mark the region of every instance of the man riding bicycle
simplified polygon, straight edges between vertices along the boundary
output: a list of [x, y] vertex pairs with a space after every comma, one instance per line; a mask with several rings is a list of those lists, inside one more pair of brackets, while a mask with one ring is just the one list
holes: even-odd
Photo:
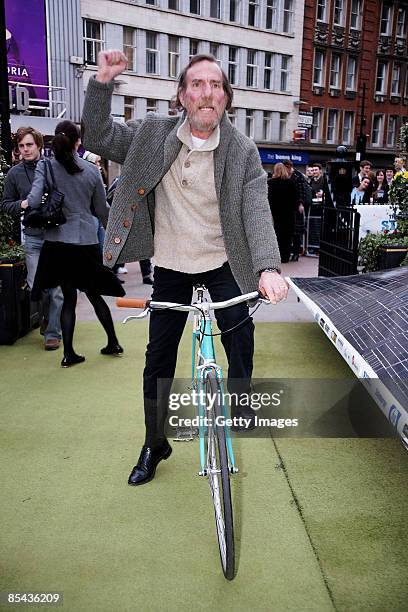
[[[177, 90], [176, 107], [183, 112], [180, 118], [148, 114], [144, 120], [131, 121], [126, 124], [114, 122], [110, 112], [114, 78], [126, 70], [127, 60], [121, 50], [99, 52], [97, 75], [89, 81], [83, 112], [84, 144], [89, 150], [123, 165], [121, 177], [111, 209], [104, 247], [104, 262], [111, 267], [119, 259], [127, 262], [154, 257], [155, 270], [152, 300], [190, 304], [194, 284], [205, 284], [213, 301], [222, 301], [257, 289], [275, 303], [287, 297], [287, 284], [279, 274], [280, 258], [267, 196], [267, 180], [255, 144], [231, 125], [225, 111], [231, 108], [233, 93], [227, 78], [212, 55], [195, 55], [181, 74]], [[157, 395], [157, 380], [174, 378], [178, 347], [187, 318], [187, 313], [173, 310], [151, 312], [144, 376], [144, 401], [146, 437], [138, 462], [129, 476], [128, 484], [139, 485], [151, 480], [160, 461], [170, 456], [171, 448], [164, 434], [166, 407]], [[235, 331], [221, 336], [229, 363], [228, 378], [237, 381], [241, 393], [249, 390], [253, 364], [254, 327], [245, 304], [215, 312], [221, 333], [238, 325]], [[247, 406], [234, 405], [233, 416], [244, 416], [254, 422], [254, 412]]]

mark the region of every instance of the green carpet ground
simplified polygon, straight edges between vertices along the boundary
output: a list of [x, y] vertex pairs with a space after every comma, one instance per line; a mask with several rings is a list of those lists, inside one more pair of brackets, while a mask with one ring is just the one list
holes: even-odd
[[[126, 486], [128, 473], [136, 461], [143, 439], [143, 424], [141, 383], [147, 328], [144, 322], [117, 328], [126, 352], [122, 359], [99, 356], [99, 348], [104, 345], [103, 333], [96, 323], [78, 323], [75, 349], [88, 357], [85, 364], [65, 371], [59, 367], [61, 352], [44, 352], [37, 330], [10, 347], [0, 347], [1, 397], [1, 490], [0, 591], [63, 591], [64, 609], [70, 612], [174, 611], [202, 610], [284, 612], [368, 611], [389, 612], [406, 611], [408, 598], [408, 549], [407, 542], [408, 490], [406, 483], [408, 456], [397, 439], [308, 438], [235, 439], [234, 446], [241, 473], [233, 478], [233, 489], [238, 567], [237, 579], [228, 583], [221, 574], [208, 483], [197, 476], [198, 442], [173, 444], [172, 459], [160, 465], [154, 482], [136, 489]], [[266, 323], [257, 325], [255, 377], [332, 378], [354, 376], [315, 323]], [[188, 377], [190, 338], [185, 335], [180, 353], [178, 375]]]

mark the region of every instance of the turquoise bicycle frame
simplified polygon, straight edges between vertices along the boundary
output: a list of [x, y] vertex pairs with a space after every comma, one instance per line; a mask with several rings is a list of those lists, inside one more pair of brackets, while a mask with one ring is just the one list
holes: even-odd
[[[199, 393], [199, 398], [204, 397], [201, 393], [205, 394], [206, 376], [210, 370], [215, 372], [218, 382], [219, 380], [222, 397], [224, 397], [224, 386], [221, 366], [216, 365], [214, 344], [212, 334], [212, 322], [208, 314], [205, 314], [205, 318], [201, 320], [201, 329], [196, 329], [196, 318], [193, 331], [192, 340], [192, 378], [193, 388], [196, 388]], [[201, 474], [205, 474], [206, 464], [206, 454], [205, 447], [206, 427], [202, 424], [205, 415], [206, 407], [199, 401], [199, 413], [200, 419], [199, 434], [200, 454]], [[227, 452], [228, 456], [230, 470], [233, 474], [239, 470], [235, 467], [235, 462], [230, 432], [228, 427], [225, 427]], [[203, 367], [196, 366], [196, 360], [197, 346], [200, 346], [200, 356], [204, 363]], [[223, 415], [227, 418], [228, 416], [224, 400], [222, 404]]]

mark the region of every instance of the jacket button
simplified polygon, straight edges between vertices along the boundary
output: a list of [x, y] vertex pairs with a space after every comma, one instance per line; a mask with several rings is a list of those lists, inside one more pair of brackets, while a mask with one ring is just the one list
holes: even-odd
[[185, 186], [188, 184], [186, 179], [183, 179], [181, 182], [182, 185]]
[[136, 209], [137, 208], [135, 204], [134, 204], [132, 205], [131, 206], [131, 210], [133, 213]]
[[186, 168], [189, 168], [191, 164], [189, 161], [186, 161], [184, 165], [185, 165]]
[[140, 188], [136, 191], [138, 191], [138, 194], [143, 196], [145, 194], [145, 190], [144, 188]]
[[117, 236], [117, 237], [114, 238], [113, 242], [116, 244], [120, 244], [121, 242], [121, 238]]
[[126, 218], [123, 223], [123, 225], [125, 228], [129, 227], [129, 222]]
[[109, 261], [112, 260], [112, 253], [108, 252], [106, 253], [105, 254], [105, 259]]

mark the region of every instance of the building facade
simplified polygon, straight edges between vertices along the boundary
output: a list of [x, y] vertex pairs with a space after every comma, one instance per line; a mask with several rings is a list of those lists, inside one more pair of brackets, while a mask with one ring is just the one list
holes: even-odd
[[[393, 2], [386, 0], [305, 0], [305, 8], [300, 111], [312, 112], [312, 124], [308, 131], [308, 141], [299, 145], [308, 150], [315, 160], [325, 161], [334, 154], [337, 145], [346, 145], [351, 154], [350, 158], [367, 157], [376, 167], [390, 164], [398, 148], [398, 137], [400, 125], [408, 120], [408, 64], [407, 41], [408, 2], [400, 0]], [[358, 136], [366, 137], [366, 150], [361, 150], [362, 141], [357, 145]]]
[[172, 115], [171, 102], [176, 90], [177, 76], [192, 56], [201, 53], [212, 53], [228, 76], [234, 91], [234, 105], [229, 114], [232, 123], [261, 147], [271, 148], [275, 143], [287, 145], [291, 142], [293, 130], [297, 127], [299, 98], [303, 23], [303, 2], [298, 0], [120, 0], [81, 0], [84, 44], [84, 89], [91, 75], [95, 73], [98, 52], [105, 48], [122, 48], [128, 59], [128, 70], [116, 80], [112, 110], [118, 121], [141, 118], [149, 111]]

